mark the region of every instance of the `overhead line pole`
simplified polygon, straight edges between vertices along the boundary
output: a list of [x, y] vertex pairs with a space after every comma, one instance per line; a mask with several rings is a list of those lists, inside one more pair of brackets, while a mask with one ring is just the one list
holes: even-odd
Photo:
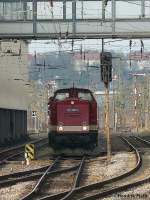
[[135, 77], [134, 84], [134, 88], [135, 98], [134, 102], [135, 101], [134, 103], [135, 113], [136, 129], [137, 134], [138, 132], [139, 124], [138, 115], [138, 111], [137, 107], [138, 103], [138, 97], [137, 84], [137, 75], [133, 76]]
[[[102, 66], [100, 66], [104, 69], [102, 71], [103, 76], [102, 74], [105, 90], [105, 109], [104, 113], [105, 119], [104, 131], [107, 139], [107, 161], [109, 162], [111, 158], [111, 148], [110, 133], [109, 122], [109, 74], [108, 70], [110, 66], [107, 66], [110, 64], [105, 62], [107, 61], [104, 61], [105, 58], [104, 53], [104, 38], [102, 38], [102, 52], [101, 56], [102, 55], [101, 59], [103, 60], [101, 60]], [[102, 21], [105, 21], [105, 8], [107, 4], [107, 0], [103, 0], [102, 3]], [[108, 77], [106, 77], [107, 81], [105, 80], [105, 76], [107, 76], [108, 76]]]

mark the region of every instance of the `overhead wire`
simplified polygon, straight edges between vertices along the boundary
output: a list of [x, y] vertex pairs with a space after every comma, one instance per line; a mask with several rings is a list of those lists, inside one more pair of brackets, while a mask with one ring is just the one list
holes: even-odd
[[[59, 22], [59, 28], [61, 34], [61, 27]], [[46, 30], [44, 26], [42, 24], [40, 25], [44, 27], [42, 27], [44, 31], [44, 28]], [[52, 15], [53, 20], [54, 19], [54, 15]], [[57, 28], [56, 31], [57, 35], [58, 33], [57, 32]], [[60, 42], [58, 39], [58, 44]], [[84, 46], [85, 48], [86, 43]], [[84, 13], [85, 15], [87, 14], [85, 13]], [[55, 22], [54, 25], [56, 25]], [[133, 26], [134, 28], [136, 27], [134, 26]], [[89, 23], [85, 24], [86, 25]], [[130, 25], [131, 27], [131, 24]], [[98, 26], [98, 25], [97, 24], [97, 26]], [[122, 30], [123, 30], [123, 29], [122, 28]], [[126, 28], [126, 30], [127, 30], [127, 29]], [[59, 34], [59, 36], [60, 36], [60, 35]], [[60, 37], [60, 39], [61, 39], [61, 38]]]
[[[140, 6], [142, 5], [135, 2], [126, 1], [127, 3], [132, 4], [139, 6]], [[150, 6], [145, 5], [145, 7], [146, 7], [150, 8]], [[147, 0], [147, 2], [148, 2], [148, 1]]]

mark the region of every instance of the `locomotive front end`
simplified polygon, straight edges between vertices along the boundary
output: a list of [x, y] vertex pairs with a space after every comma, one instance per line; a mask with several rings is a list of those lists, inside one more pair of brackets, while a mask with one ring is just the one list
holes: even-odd
[[53, 116], [50, 116], [51, 122], [49, 128], [49, 142], [50, 146], [54, 148], [67, 147], [76, 147], [91, 148], [97, 145], [98, 130], [97, 127], [97, 118], [95, 124], [91, 124], [91, 122], [94, 118], [91, 120], [91, 115], [92, 117], [93, 113], [91, 113], [93, 98], [91, 94], [87, 90], [83, 91], [85, 90], [70, 89], [69, 91], [60, 91], [55, 94], [53, 102], [51, 105], [51, 115]]

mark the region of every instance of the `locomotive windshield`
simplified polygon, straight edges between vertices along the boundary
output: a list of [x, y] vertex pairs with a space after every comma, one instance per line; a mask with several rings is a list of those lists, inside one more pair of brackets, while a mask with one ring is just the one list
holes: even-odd
[[79, 92], [78, 94], [78, 98], [85, 100], [91, 101], [93, 99], [91, 93], [86, 93], [88, 92], [84, 93], [86, 92]]
[[92, 101], [93, 100], [93, 96], [92, 96], [91, 92], [90, 92], [86, 90], [87, 91], [83, 90], [77, 89], [72, 88], [74, 89], [63, 90], [57, 91], [54, 96], [55, 99], [59, 101], [62, 101], [67, 99], [68, 98], [78, 98], [82, 100]]
[[69, 93], [67, 92], [60, 92], [62, 93], [57, 93], [55, 97], [56, 100], [62, 100], [60, 101], [64, 100], [69, 97]]

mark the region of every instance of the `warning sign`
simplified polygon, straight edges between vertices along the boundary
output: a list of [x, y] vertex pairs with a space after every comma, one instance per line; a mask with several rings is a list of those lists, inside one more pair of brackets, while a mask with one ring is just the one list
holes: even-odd
[[26, 144], [25, 147], [25, 157], [31, 160], [34, 160], [35, 158], [35, 148], [34, 144]]
[[33, 118], [37, 116], [37, 112], [36, 111], [32, 111], [32, 116]]

